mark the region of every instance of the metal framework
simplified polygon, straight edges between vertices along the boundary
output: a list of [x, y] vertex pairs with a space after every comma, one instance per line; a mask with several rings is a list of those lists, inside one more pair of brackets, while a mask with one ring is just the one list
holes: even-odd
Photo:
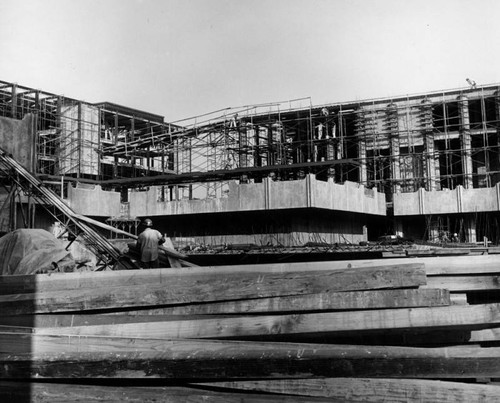
[[[163, 199], [223, 197], [227, 178], [259, 181], [268, 174], [277, 180], [296, 179], [313, 172], [320, 179], [332, 178], [335, 182], [354, 181], [387, 193], [389, 201], [393, 192], [411, 192], [423, 187], [429, 190], [452, 189], [459, 185], [469, 188], [493, 186], [500, 179], [499, 103], [498, 86], [467, 88], [395, 98], [312, 106], [310, 98], [225, 109], [171, 123], [164, 123], [164, 117], [106, 102], [92, 104], [11, 83], [0, 81], [0, 115], [21, 119], [29, 112], [36, 116], [37, 174], [43, 174], [101, 181], [110, 185], [122, 179], [131, 178], [127, 185], [140, 186], [140, 178], [158, 176], [154, 183], [168, 185], [160, 194]], [[220, 171], [233, 172], [222, 176], [201, 174]]]

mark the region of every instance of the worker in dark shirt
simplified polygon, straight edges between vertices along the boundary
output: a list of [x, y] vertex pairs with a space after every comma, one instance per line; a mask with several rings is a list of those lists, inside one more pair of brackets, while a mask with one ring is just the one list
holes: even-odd
[[164, 236], [158, 231], [152, 228], [153, 224], [151, 219], [148, 218], [144, 220], [144, 224], [146, 228], [139, 236], [137, 240], [137, 247], [140, 248], [142, 266], [145, 268], [159, 268], [159, 246], [165, 242]]

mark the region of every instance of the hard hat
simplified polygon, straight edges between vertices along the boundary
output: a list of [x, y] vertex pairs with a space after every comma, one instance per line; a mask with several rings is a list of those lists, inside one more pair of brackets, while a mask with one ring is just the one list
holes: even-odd
[[143, 223], [144, 226], [151, 227], [153, 224], [152, 220], [148, 218], [146, 218]]

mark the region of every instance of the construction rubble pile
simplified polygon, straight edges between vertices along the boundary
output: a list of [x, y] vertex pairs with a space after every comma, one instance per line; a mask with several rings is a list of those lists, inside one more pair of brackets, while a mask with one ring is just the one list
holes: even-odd
[[500, 263], [498, 255], [412, 258], [179, 268], [0, 276], [0, 308], [2, 312], [0, 332], [0, 400], [5, 401], [62, 401], [263, 402], [381, 402], [498, 402], [500, 371], [500, 303], [490, 303], [498, 295]]

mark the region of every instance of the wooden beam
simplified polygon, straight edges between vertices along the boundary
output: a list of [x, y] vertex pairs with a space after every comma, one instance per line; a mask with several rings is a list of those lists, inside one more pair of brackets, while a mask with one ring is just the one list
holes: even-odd
[[[457, 378], [500, 377], [500, 348], [459, 347], [453, 348], [422, 348], [375, 346], [362, 346], [292, 343], [212, 341], [194, 340], [137, 341], [137, 346], [130, 339], [125, 349], [123, 339], [116, 339], [115, 344], [108, 344], [107, 351], [102, 350], [102, 345], [98, 346], [99, 351], [85, 350], [74, 352], [86, 339], [68, 338], [66, 344], [60, 343], [57, 351], [44, 353], [35, 350], [25, 353], [0, 353], [0, 378], [4, 380], [44, 378], [57, 379], [110, 378], [162, 378], [186, 380], [233, 380], [249, 378], [270, 379], [282, 377], [293, 378], [348, 377], [453, 379]], [[27, 339], [37, 339], [37, 335], [22, 335]], [[151, 343], [146, 349], [144, 343]], [[45, 348], [57, 348], [53, 345]]]
[[425, 402], [497, 402], [500, 387], [489, 385], [480, 385], [430, 380], [410, 379], [379, 379], [357, 378], [331, 378], [326, 379], [275, 380], [257, 381], [244, 381], [220, 382], [197, 384], [198, 385], [215, 387], [235, 391], [267, 392], [300, 396], [329, 397], [339, 401], [362, 402], [398, 401]]
[[[448, 290], [432, 289], [399, 289], [395, 290], [385, 290], [329, 292], [291, 296], [235, 300], [226, 302], [198, 303], [166, 307], [157, 307], [131, 310], [129, 311], [121, 309], [109, 315], [93, 315], [99, 317], [102, 324], [104, 320], [111, 321], [110, 315], [146, 316], [178, 316], [261, 313], [323, 311], [372, 309], [383, 308], [424, 307], [451, 305], [450, 296]], [[45, 293], [41, 299], [34, 294], [20, 294], [28, 298], [23, 301], [19, 295], [13, 296], [13, 302], [4, 303], [8, 296], [0, 297], [0, 306], [2, 313], [0, 324], [12, 324], [12, 318], [21, 320], [15, 323], [25, 326], [47, 326], [48, 319], [61, 323], [62, 317], [69, 317], [72, 324], [84, 322], [88, 324], [96, 324], [92, 321], [92, 315], [87, 314], [57, 315], [30, 315], [34, 313], [47, 312], [55, 312], [56, 306], [49, 301], [60, 300], [60, 292], [52, 300], [47, 294], [53, 295], [55, 293]], [[141, 295], [134, 291], [133, 295], [139, 299]], [[64, 304], [67, 308], [71, 308], [67, 300]], [[97, 308], [103, 309], [106, 307], [102, 305]], [[59, 305], [59, 313], [63, 310]], [[142, 304], [136, 303], [134, 308]], [[47, 300], [49, 304], [43, 304]]]
[[454, 294], [450, 294], [450, 303], [453, 305], [466, 305], [468, 304], [467, 295], [466, 293], [452, 293]]
[[297, 396], [328, 397], [339, 401], [376, 403], [383, 402], [431, 402], [435, 403], [470, 402], [497, 402], [500, 394], [500, 386], [492, 385], [481, 385], [466, 383], [420, 379], [384, 379], [362, 378], [328, 378], [326, 379], [294, 379], [272, 380], [238, 381], [203, 383], [195, 385], [219, 388], [223, 390], [260, 392], [284, 394]]
[[403, 266], [409, 264], [424, 264], [427, 276], [444, 275], [500, 273], [500, 255], [484, 255], [482, 256], [452, 257], [406, 258], [316, 262], [286, 263], [270, 264], [196, 267], [177, 269], [139, 270], [115, 271], [107, 272], [55, 273], [48, 275], [12, 276], [1, 276], [0, 281], [0, 294], [9, 294], [26, 292], [43, 291], [66, 288], [97, 287], [105, 281], [107, 286], [112, 286], [129, 284], [162, 283], [167, 275], [203, 274], [223, 275], [239, 273], [257, 273], [262, 274], [304, 271], [325, 271], [343, 270], [350, 268], [358, 268], [388, 266]]
[[[100, 384], [94, 385], [84, 385], [72, 383], [67, 384], [61, 383], [19, 382], [2, 382], [0, 384], [0, 400], [6, 402], [94, 402], [121, 403], [125, 402], [134, 403], [152, 402], [173, 403], [183, 402], [198, 403], [257, 403], [290, 402], [290, 398], [286, 396], [263, 394], [242, 395], [241, 393], [219, 392], [204, 390], [199, 387], [194, 388], [170, 386], [166, 387], [150, 386], [127, 386], [105, 385]], [[331, 402], [331, 399], [321, 398], [308, 398], [295, 396], [293, 402]]]
[[31, 293], [0, 296], [0, 309], [5, 316], [9, 311], [10, 315], [46, 312], [61, 312], [175, 304], [218, 301], [318, 293], [329, 291], [343, 291], [409, 287], [413, 287], [425, 284], [425, 274], [420, 265], [411, 265], [396, 268], [392, 267], [353, 269], [330, 272], [325, 271], [315, 272], [297, 272], [265, 275], [255, 274], [230, 274], [219, 276], [211, 274], [193, 275], [164, 275], [160, 284], [133, 285], [121, 287], [106, 287], [105, 280], [100, 284], [100, 288], [84, 288], [47, 292], [38, 291]]
[[[316, 344], [281, 342], [266, 342], [196, 339], [169, 339], [95, 336], [53, 335], [43, 335], [30, 332], [18, 332], [16, 328], [5, 328], [0, 331], [0, 353], [24, 354], [25, 353], [38, 354], [96, 352], [102, 353], [123, 351], [163, 352], [172, 352], [179, 359], [184, 359], [194, 352], [205, 351], [211, 351], [215, 354], [229, 354], [232, 359], [241, 358], [245, 355], [231, 356], [238, 350], [243, 354], [249, 354], [254, 349], [263, 353], [275, 349], [286, 351], [317, 346]], [[358, 344], [362, 350], [368, 345], [357, 343], [356, 339], [350, 336], [344, 345]], [[384, 334], [381, 339], [381, 343], [393, 343], [390, 335]], [[412, 332], [409, 337], [419, 337], [419, 332]], [[456, 345], [460, 342], [457, 338], [451, 342]], [[370, 343], [372, 347], [381, 348], [374, 344]], [[369, 340], [374, 340], [370, 333]], [[435, 338], [431, 333], [432, 342]], [[417, 341], [422, 345], [422, 339]], [[318, 345], [322, 348], [328, 345]], [[467, 347], [474, 347], [470, 343]], [[437, 339], [438, 344], [441, 339]], [[336, 347], [341, 348], [338, 344]]]
[[451, 298], [448, 290], [434, 289], [399, 289], [395, 290], [380, 290], [360, 291], [330, 292], [292, 296], [240, 300], [234, 301], [197, 304], [129, 311], [122, 311], [116, 314], [141, 315], [178, 315], [182, 316], [191, 315], [235, 314], [256, 313], [296, 312], [346, 310], [357, 310], [383, 308], [421, 307], [440, 306], [446, 306], [451, 304]]
[[37, 334], [52, 334], [97, 335], [121, 337], [189, 338], [240, 338], [270, 336], [327, 334], [380, 330], [425, 329], [433, 328], [444, 329], [478, 329], [500, 324], [500, 304], [466, 305], [456, 305], [443, 307], [391, 309], [300, 314], [257, 316], [242, 316], [207, 319], [150, 322], [142, 323], [127, 323], [116, 325], [77, 326], [69, 327], [34, 329]]
[[440, 288], [447, 289], [452, 292], [456, 292], [460, 293], [472, 291], [481, 291], [500, 290], [500, 275], [471, 275], [467, 276], [435, 276], [427, 278], [427, 284], [421, 288]]
[[[10, 294], [52, 291], [66, 289], [127, 286], [151, 284], [170, 284], [177, 278], [187, 278], [192, 284], [214, 278], [243, 279], [261, 280], [268, 278], [288, 278], [295, 275], [300, 276], [309, 276], [322, 274], [318, 272], [342, 272], [354, 277], [358, 275], [372, 277], [375, 281], [389, 271], [394, 274], [397, 278], [409, 276], [414, 272], [420, 276], [423, 274], [424, 265], [420, 263], [388, 264], [382, 261], [380, 266], [368, 266], [354, 270], [345, 266], [329, 269], [329, 265], [322, 266], [320, 270], [312, 270], [313, 266], [307, 264], [304, 271], [302, 266], [294, 266], [289, 270], [284, 270], [273, 265], [259, 265], [259, 270], [252, 270], [243, 265], [216, 267], [193, 267], [146, 270], [135, 270], [67, 273], [58, 273], [31, 275], [0, 276], [0, 294]], [[335, 276], [335, 273], [322, 273], [327, 276]], [[412, 281], [409, 286], [416, 285]], [[424, 280], [418, 279], [419, 284]], [[399, 288], [406, 285], [398, 285]]]
[[471, 335], [470, 340], [472, 342], [478, 343], [487, 342], [493, 342], [500, 341], [500, 330], [499, 326], [494, 328], [477, 330], [473, 331], [471, 331]]

